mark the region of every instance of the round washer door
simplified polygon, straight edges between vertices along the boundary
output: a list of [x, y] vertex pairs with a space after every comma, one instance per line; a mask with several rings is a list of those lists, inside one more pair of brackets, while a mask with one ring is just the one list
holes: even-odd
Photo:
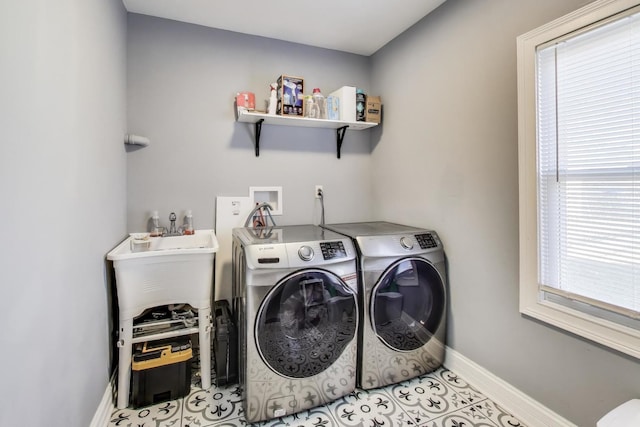
[[255, 326], [256, 343], [262, 358], [271, 369], [284, 376], [294, 378], [307, 378], [322, 372], [331, 366], [341, 355], [348, 344], [354, 339], [357, 326], [357, 309], [355, 293], [336, 275], [328, 271], [316, 269], [305, 269], [282, 279], [266, 296], [259, 310]]
[[438, 328], [445, 308], [445, 290], [443, 281], [440, 275], [433, 265], [421, 258], [406, 258], [397, 261], [388, 267], [372, 290], [370, 313], [373, 327], [376, 334], [386, 345], [394, 350], [403, 351], [411, 351], [420, 348], [429, 341]]

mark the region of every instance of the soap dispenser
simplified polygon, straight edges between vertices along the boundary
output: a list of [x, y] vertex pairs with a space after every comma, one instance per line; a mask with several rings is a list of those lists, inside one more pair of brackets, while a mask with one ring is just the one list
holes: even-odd
[[159, 216], [158, 211], [153, 211], [151, 219], [152, 225], [151, 224], [150, 236], [153, 237], [157, 237], [162, 236], [164, 230], [160, 227], [159, 222]]
[[193, 225], [193, 219], [192, 212], [191, 210], [187, 210], [185, 218], [185, 221], [183, 229], [183, 234], [186, 235], [191, 235], [195, 233], [195, 231]]

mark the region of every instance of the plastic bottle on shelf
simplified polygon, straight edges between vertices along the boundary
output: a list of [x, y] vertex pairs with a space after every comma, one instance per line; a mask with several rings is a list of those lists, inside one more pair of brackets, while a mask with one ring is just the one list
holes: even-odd
[[183, 232], [184, 235], [191, 235], [195, 233], [195, 231], [193, 225], [193, 219], [192, 212], [191, 210], [187, 210], [185, 218], [185, 220]]
[[313, 96], [309, 95], [305, 95], [304, 98], [304, 117], [309, 118], [317, 118], [316, 107], [314, 103], [314, 101]]
[[365, 121], [366, 95], [362, 89], [357, 89], [356, 94], [356, 121]]
[[313, 101], [317, 108], [317, 113], [316, 118], [321, 119], [327, 119], [327, 115], [326, 100], [319, 88], [313, 88]]
[[151, 220], [152, 224], [151, 225], [150, 235], [151, 237], [155, 237], [162, 236], [162, 231], [163, 231], [159, 224], [159, 216], [158, 211], [153, 211], [152, 213]]

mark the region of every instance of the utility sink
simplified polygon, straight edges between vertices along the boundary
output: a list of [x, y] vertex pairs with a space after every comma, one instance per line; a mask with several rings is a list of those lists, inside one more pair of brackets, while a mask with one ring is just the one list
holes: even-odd
[[[214, 257], [219, 245], [213, 230], [196, 230], [195, 234], [170, 237], [146, 237], [141, 239], [135, 234], [127, 238], [110, 252], [106, 257], [114, 263], [119, 311], [118, 345], [119, 353], [117, 406], [121, 410], [128, 406], [131, 370], [132, 344], [142, 339], [155, 339], [166, 338], [161, 334], [157, 334], [153, 337], [134, 338], [133, 334], [134, 318], [142, 314], [148, 308], [173, 304], [188, 304], [198, 311], [198, 324], [197, 328], [200, 346], [200, 369], [203, 389], [211, 388], [211, 303], [213, 292], [213, 269]], [[193, 333], [190, 327], [180, 331], [176, 331], [174, 336]]]
[[107, 255], [107, 259], [113, 261], [116, 274], [116, 283], [121, 317], [127, 319], [140, 315], [145, 309], [162, 305], [188, 303], [195, 308], [209, 306], [213, 288], [213, 268], [214, 256], [220, 246], [213, 230], [196, 230], [193, 235], [148, 238], [148, 248], [137, 251], [132, 250], [133, 235], [127, 238]]
[[147, 237], [144, 241], [148, 244], [142, 249], [138, 250], [134, 250], [135, 245], [131, 243], [143, 242], [143, 240], [136, 238], [136, 234], [144, 235], [145, 233], [134, 233], [115, 248], [108, 255], [108, 259], [115, 261], [136, 258], [143, 258], [160, 256], [164, 257], [172, 255], [183, 254], [212, 253], [216, 252], [218, 248], [218, 242], [213, 230], [197, 230], [193, 235], [185, 235], [161, 237]]

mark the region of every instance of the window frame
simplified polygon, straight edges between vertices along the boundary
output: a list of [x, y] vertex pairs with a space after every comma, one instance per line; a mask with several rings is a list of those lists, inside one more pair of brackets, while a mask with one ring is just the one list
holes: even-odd
[[640, 0], [597, 0], [584, 7], [518, 37], [517, 42], [518, 106], [519, 186], [520, 288], [519, 309], [522, 314], [539, 320], [634, 357], [640, 359], [640, 331], [554, 302], [541, 300], [538, 279], [538, 212], [537, 189], [537, 125], [536, 56], [538, 47], [557, 39], [608, 19], [613, 16], [639, 5]]

